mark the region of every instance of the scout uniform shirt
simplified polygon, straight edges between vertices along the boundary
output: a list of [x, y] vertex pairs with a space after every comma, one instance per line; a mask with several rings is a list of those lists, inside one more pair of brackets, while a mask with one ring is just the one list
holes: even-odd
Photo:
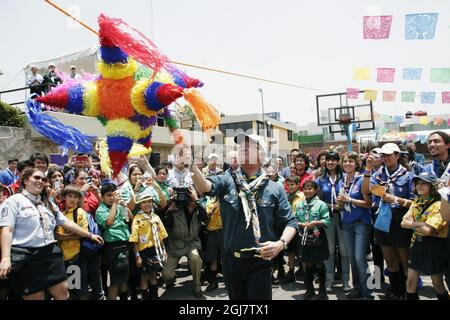
[[[60, 240], [59, 244], [63, 254], [64, 260], [65, 261], [69, 260], [76, 256], [80, 251], [80, 240]], [[82, 228], [88, 231], [88, 227], [87, 214], [82, 208], [77, 208], [77, 218], [76, 224], [77, 224]], [[64, 214], [67, 219], [74, 222], [74, 211], [76, 208], [73, 208], [64, 213]], [[57, 226], [56, 233], [60, 235], [67, 235], [72, 233], [68, 231], [61, 226]]]
[[155, 245], [154, 235], [152, 229], [152, 223], [156, 223], [158, 231], [161, 244], [164, 239], [168, 237], [167, 232], [159, 216], [153, 213], [150, 215], [146, 214], [141, 211], [134, 218], [132, 224], [132, 229], [130, 237], [129, 242], [134, 243], [138, 243], [138, 249], [140, 252], [148, 248], [154, 247]]
[[113, 225], [109, 226], [106, 225], [106, 221], [108, 217], [110, 212], [110, 208], [106, 204], [102, 202], [96, 212], [96, 221], [103, 229], [103, 237], [105, 242], [128, 241], [130, 234], [128, 225], [126, 223], [124, 215], [125, 211], [122, 207], [118, 205], [115, 219]]
[[297, 208], [300, 203], [301, 202], [306, 200], [306, 199], [303, 193], [299, 191], [298, 191], [294, 194], [288, 194], [288, 200], [291, 207], [293, 213], [297, 212]]
[[413, 237], [410, 244], [413, 244], [418, 236], [431, 236], [441, 238], [447, 238], [448, 232], [448, 222], [444, 221], [441, 216], [440, 212], [440, 208], [441, 202], [437, 201], [430, 205], [422, 214], [420, 208], [424, 206], [431, 198], [425, 199], [421, 197], [414, 200], [409, 210], [402, 219], [404, 220], [408, 220], [412, 217], [414, 222], [423, 222], [432, 227], [436, 230], [437, 234], [433, 235], [428, 235], [422, 234], [418, 231], [414, 231]]
[[46, 207], [42, 207], [46, 215], [45, 219], [48, 221], [48, 227], [41, 223], [40, 213], [33, 203], [20, 192], [8, 198], [0, 207], [0, 227], [10, 227], [14, 228], [12, 244], [14, 246], [30, 248], [41, 248], [56, 242], [54, 235], [54, 230], [57, 225], [62, 225], [68, 220], [54, 205], [55, 211], [55, 215]]
[[[206, 178], [212, 182], [212, 190], [205, 195], [219, 197], [221, 214], [224, 228], [224, 249], [231, 252], [238, 251], [245, 248], [251, 248], [255, 246], [255, 238], [251, 225], [246, 229], [246, 222], [241, 200], [239, 196], [239, 191], [231, 174], [213, 176]], [[293, 215], [283, 187], [272, 181], [268, 181], [258, 192], [256, 199], [261, 234], [260, 243], [267, 241], [274, 241], [279, 240], [274, 229], [274, 225], [289, 226], [298, 230], [297, 223]], [[251, 176], [247, 181], [251, 181]], [[263, 173], [260, 170], [259, 174]]]
[[206, 199], [205, 209], [207, 213], [210, 218], [207, 226], [207, 230], [210, 231], [214, 231], [223, 229], [222, 219], [221, 217], [219, 200], [215, 197], [205, 197]]
[[[299, 203], [295, 212], [295, 218], [301, 223], [317, 221], [323, 222], [324, 227], [328, 227], [330, 224], [329, 211], [328, 207], [325, 202], [321, 201], [316, 195], [314, 198], [309, 201], [305, 200], [300, 202]], [[305, 216], [309, 209], [309, 220], [307, 221]]]

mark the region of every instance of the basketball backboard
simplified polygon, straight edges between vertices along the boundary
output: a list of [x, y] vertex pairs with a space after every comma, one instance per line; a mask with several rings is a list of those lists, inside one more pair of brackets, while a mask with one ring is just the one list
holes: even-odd
[[[353, 99], [348, 99], [345, 91], [344, 93], [340, 93], [321, 95], [316, 96], [317, 114], [317, 122], [319, 126], [329, 126], [330, 133], [340, 133], [345, 134], [345, 129], [342, 123], [356, 123], [356, 131], [374, 130], [375, 126], [373, 114], [373, 108], [372, 101], [366, 101], [361, 98]], [[360, 93], [364, 93], [364, 91], [360, 91]], [[360, 94], [359, 96], [364, 96]]]

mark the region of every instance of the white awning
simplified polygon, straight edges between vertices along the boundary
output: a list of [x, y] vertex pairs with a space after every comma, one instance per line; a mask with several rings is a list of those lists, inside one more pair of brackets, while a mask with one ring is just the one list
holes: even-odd
[[77, 72], [80, 73], [84, 72], [94, 74], [96, 73], [96, 69], [98, 46], [93, 46], [88, 49], [58, 57], [54, 57], [43, 61], [37, 61], [29, 62], [25, 65], [23, 69], [26, 74], [29, 74], [31, 71], [31, 67], [34, 66], [38, 68], [38, 73], [42, 74], [46, 72], [50, 63], [54, 63], [57, 68], [61, 71], [68, 73], [70, 72], [70, 67], [74, 64], [77, 68]]

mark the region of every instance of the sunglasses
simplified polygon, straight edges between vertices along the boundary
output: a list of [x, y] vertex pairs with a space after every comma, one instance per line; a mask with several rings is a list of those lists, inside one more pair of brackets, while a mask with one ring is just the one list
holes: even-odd
[[33, 176], [33, 180], [34, 179], [38, 181], [41, 181], [45, 183], [46, 182], [48, 182], [48, 179], [45, 177], [37, 176]]

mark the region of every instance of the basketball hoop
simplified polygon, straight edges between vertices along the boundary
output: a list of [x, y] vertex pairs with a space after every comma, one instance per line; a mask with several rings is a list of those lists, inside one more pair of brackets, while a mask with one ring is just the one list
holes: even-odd
[[341, 128], [341, 130], [345, 132], [346, 134], [348, 126], [351, 124], [352, 120], [352, 118], [350, 114], [341, 114], [340, 113], [338, 122]]

